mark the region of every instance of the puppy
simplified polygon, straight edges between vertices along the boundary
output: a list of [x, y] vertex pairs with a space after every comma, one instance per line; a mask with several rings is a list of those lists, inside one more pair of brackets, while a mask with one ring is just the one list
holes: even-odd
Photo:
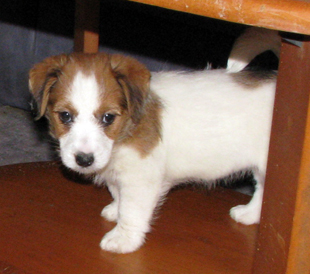
[[218, 179], [240, 171], [252, 170], [256, 181], [256, 191], [250, 203], [232, 208], [230, 214], [238, 222], [245, 224], [253, 224], [259, 222], [272, 116], [276, 78], [274, 74], [258, 74], [244, 71], [231, 73], [224, 69], [189, 72], [164, 72], [150, 73], [146, 67], [134, 59], [119, 55], [75, 53], [51, 57], [33, 67], [30, 72], [30, 89], [38, 105], [38, 119], [44, 115], [49, 119], [51, 135], [59, 141], [61, 159], [66, 166], [79, 173], [93, 175], [95, 184], [106, 184], [114, 199], [112, 203], [103, 209], [102, 214], [107, 220], [117, 222], [115, 228], [105, 235], [100, 244], [102, 249], [119, 253], [127, 253], [137, 250], [144, 242], [146, 233], [150, 232], [150, 224], [154, 210], [170, 189], [177, 184], [191, 180], [212, 184]]

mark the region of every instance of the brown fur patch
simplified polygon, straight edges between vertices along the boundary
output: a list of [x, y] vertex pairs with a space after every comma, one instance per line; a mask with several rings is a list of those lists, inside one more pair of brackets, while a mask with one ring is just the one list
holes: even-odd
[[151, 152], [161, 139], [161, 123], [162, 105], [159, 99], [156, 95], [151, 93], [146, 100], [143, 111], [143, 115], [139, 123], [135, 125], [130, 119], [124, 119], [123, 122], [124, 126], [123, 126], [116, 144], [125, 144], [133, 147], [137, 149], [140, 153], [142, 157], [146, 156]]
[[30, 70], [29, 75], [29, 85], [30, 91], [33, 95], [37, 105], [38, 110], [37, 120], [45, 114], [46, 109], [49, 99], [49, 95], [50, 91], [53, 87], [53, 85], [57, 82], [59, 74], [61, 73], [61, 70], [68, 60], [69, 56], [64, 54], [62, 55], [50, 57], [46, 59], [42, 62], [37, 64]]
[[121, 127], [116, 141], [116, 145], [124, 144], [135, 147], [140, 152], [141, 156], [145, 156], [149, 154], [153, 148], [157, 145], [161, 137], [161, 112], [162, 106], [158, 97], [150, 91], [150, 73], [145, 66], [134, 59], [120, 55], [112, 55], [111, 60], [111, 66], [116, 75], [117, 80], [123, 91], [124, 97], [123, 99], [126, 104], [125, 111], [120, 120]]

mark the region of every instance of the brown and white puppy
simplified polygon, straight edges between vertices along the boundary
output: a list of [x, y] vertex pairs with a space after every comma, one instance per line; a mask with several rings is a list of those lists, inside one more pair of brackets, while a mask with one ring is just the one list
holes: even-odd
[[59, 141], [61, 158], [64, 164], [71, 169], [84, 174], [94, 174], [94, 183], [107, 185], [114, 199], [112, 203], [103, 209], [102, 214], [107, 220], [117, 222], [115, 228], [104, 236], [100, 245], [105, 250], [121, 253], [133, 252], [143, 244], [146, 233], [150, 231], [150, 224], [155, 208], [171, 187], [187, 180], [203, 181], [207, 184], [213, 183], [218, 179], [240, 171], [252, 170], [257, 181], [255, 194], [249, 204], [235, 207], [231, 211], [231, 215], [236, 221], [246, 224], [251, 224], [259, 222], [267, 157], [276, 78], [274, 76], [261, 78], [251, 72], [231, 73], [223, 69], [192, 72], [166, 72], [150, 73], [146, 67], [134, 59], [119, 55], [74, 53], [74, 54], [51, 57], [36, 65], [30, 72], [30, 89], [39, 107], [38, 118], [46, 115], [50, 122], [51, 134]]

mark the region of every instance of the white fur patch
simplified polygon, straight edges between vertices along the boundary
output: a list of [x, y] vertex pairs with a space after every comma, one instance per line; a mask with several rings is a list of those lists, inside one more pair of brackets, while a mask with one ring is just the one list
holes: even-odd
[[[78, 72], [73, 81], [68, 96], [69, 100], [77, 112], [76, 116], [69, 132], [60, 138], [61, 157], [65, 165], [76, 171], [84, 173], [91, 173], [104, 167], [110, 159], [113, 141], [107, 137], [100, 123], [94, 115], [95, 111], [100, 107], [100, 91], [97, 81], [94, 75], [87, 76], [81, 72]], [[76, 163], [75, 156], [79, 153], [93, 154], [95, 161], [90, 167], [81, 167]]]

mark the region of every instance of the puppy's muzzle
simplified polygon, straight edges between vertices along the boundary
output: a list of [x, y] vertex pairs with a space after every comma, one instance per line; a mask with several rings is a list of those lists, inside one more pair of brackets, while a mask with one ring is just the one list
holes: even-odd
[[87, 168], [85, 167], [87, 167], [91, 166], [94, 162], [94, 155], [91, 153], [86, 154], [86, 153], [81, 152], [77, 154], [76, 153], [75, 158], [76, 162], [79, 166]]

